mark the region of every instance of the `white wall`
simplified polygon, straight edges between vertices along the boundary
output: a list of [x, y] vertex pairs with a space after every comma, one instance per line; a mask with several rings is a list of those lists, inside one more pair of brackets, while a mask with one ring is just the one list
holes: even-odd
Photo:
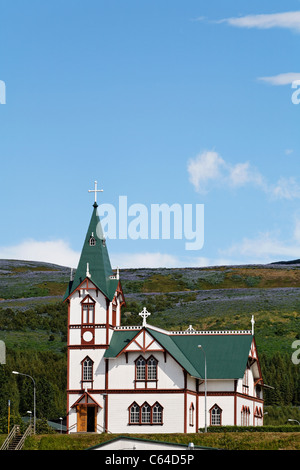
[[[108, 417], [108, 430], [113, 433], [172, 433], [176, 432], [180, 433], [184, 432], [184, 393], [158, 394], [152, 393], [150, 394], [144, 393], [138, 394], [108, 394], [108, 408], [109, 412]], [[146, 400], [151, 407], [157, 400], [163, 408], [163, 425], [129, 425], [129, 413], [128, 408], [135, 400], [138, 405], [142, 405]]]

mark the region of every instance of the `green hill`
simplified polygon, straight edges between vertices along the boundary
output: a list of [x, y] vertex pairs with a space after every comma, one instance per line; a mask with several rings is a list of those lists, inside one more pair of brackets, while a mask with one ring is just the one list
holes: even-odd
[[[126, 306], [123, 310], [123, 324], [140, 324], [139, 312], [145, 305], [151, 313], [149, 323], [168, 329], [185, 329], [190, 325], [199, 330], [210, 329], [251, 329], [251, 315], [255, 316], [255, 331], [258, 344], [266, 352], [284, 351], [290, 353], [292, 341], [299, 338], [300, 328], [299, 312], [300, 308], [300, 265], [296, 262], [281, 262], [268, 265], [230, 266], [204, 268], [152, 269], [126, 269], [121, 271], [121, 280], [126, 300]], [[27, 336], [30, 343], [30, 333], [34, 332], [32, 316], [27, 312], [37, 308], [39, 318], [46, 315], [45, 306], [60, 304], [70, 276], [70, 268], [41, 262], [9, 260], [0, 260], [0, 311], [8, 308], [14, 312], [10, 327], [10, 336], [15, 331], [20, 331], [20, 322], [25, 326], [27, 316]], [[39, 321], [40, 326], [45, 330], [46, 322]], [[0, 340], [3, 328], [0, 323]], [[53, 332], [48, 324], [48, 332]], [[63, 305], [59, 309], [64, 312]]]
[[[166, 329], [185, 330], [191, 324], [195, 330], [236, 330], [251, 329], [251, 315], [255, 316], [255, 335], [265, 383], [276, 386], [276, 392], [266, 392], [266, 403], [270, 405], [300, 406], [300, 381], [299, 366], [292, 364], [293, 342], [300, 338], [300, 264], [296, 262], [281, 262], [268, 265], [230, 266], [203, 268], [153, 269], [122, 269], [120, 275], [126, 301], [122, 314], [122, 325], [141, 324], [139, 313], [144, 306], [151, 312], [149, 323]], [[15, 369], [34, 376], [37, 382], [37, 389], [44, 390], [43, 395], [48, 397], [45, 403], [39, 402], [38, 416], [53, 419], [65, 414], [66, 371], [67, 305], [61, 301], [70, 277], [70, 268], [40, 262], [8, 260], [0, 260], [0, 340], [4, 340], [7, 348], [7, 365], [0, 368], [0, 418], [6, 414], [7, 396], [11, 399], [16, 411], [24, 413], [29, 409], [30, 388], [10, 373]]]

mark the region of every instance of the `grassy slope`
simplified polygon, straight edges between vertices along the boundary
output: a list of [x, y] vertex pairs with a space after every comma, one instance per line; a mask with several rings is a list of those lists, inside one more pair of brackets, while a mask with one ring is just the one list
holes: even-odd
[[[149, 435], [139, 434], [135, 436], [138, 438], [185, 444], [187, 447], [190, 441], [197, 445], [212, 448], [232, 450], [300, 450], [300, 433], [292, 432], [238, 432], [233, 433], [216, 433], [184, 434], [163, 434]], [[88, 434], [86, 435], [40, 435], [31, 437], [26, 440], [24, 450], [84, 450], [117, 437], [119, 435], [107, 434], [96, 435], [94, 434]], [[134, 435], [129, 436], [134, 437]]]
[[[299, 338], [300, 322], [298, 313], [300, 309], [300, 264], [275, 264], [263, 266], [238, 266], [207, 268], [155, 269], [130, 269], [121, 271], [121, 280], [127, 303], [123, 313], [123, 322], [140, 324], [140, 318], [137, 314], [144, 305], [152, 313], [148, 323], [168, 329], [186, 329], [191, 323], [195, 329], [251, 329], [251, 314], [255, 316], [255, 333], [259, 350], [268, 353], [279, 351], [291, 352], [291, 345], [294, 340]], [[52, 264], [10, 260], [0, 260], [0, 300], [0, 308], [25, 309], [43, 304], [60, 301], [69, 279], [70, 269]], [[27, 347], [40, 350], [61, 347], [60, 338], [54, 335], [54, 340], [49, 343], [49, 335], [38, 331], [26, 332], [5, 332], [0, 332], [0, 339], [4, 339], [8, 346]]]

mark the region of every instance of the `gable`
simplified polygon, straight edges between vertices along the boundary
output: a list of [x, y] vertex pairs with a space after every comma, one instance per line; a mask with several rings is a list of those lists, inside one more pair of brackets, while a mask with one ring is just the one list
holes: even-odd
[[105, 358], [111, 358], [116, 357], [123, 352], [128, 351], [143, 352], [147, 351], [151, 352], [156, 351], [167, 351], [175, 360], [183, 368], [192, 376], [200, 378], [199, 374], [189, 361], [172, 340], [170, 336], [166, 334], [158, 332], [147, 327], [137, 330], [125, 330], [114, 331], [110, 344], [104, 355]]
[[151, 352], [156, 351], [161, 351], [163, 352], [164, 350], [158, 342], [144, 329], [143, 328], [131, 341], [122, 351], [123, 352], [130, 352], [128, 351], [135, 352], [143, 352], [143, 353], [147, 351]]
[[157, 330], [148, 326], [139, 330], [127, 330], [114, 331], [109, 347], [105, 352], [104, 357], [116, 357], [121, 353], [127, 351], [133, 351], [138, 352], [145, 351], [164, 350], [168, 352], [182, 368], [184, 368], [192, 377], [204, 379], [205, 375], [205, 364], [203, 351], [198, 348], [200, 344], [205, 352], [207, 364], [207, 379], [238, 379], [243, 377], [253, 342], [253, 336], [248, 334], [168, 334]]
[[81, 406], [85, 406], [92, 405], [102, 408], [102, 406], [92, 397], [90, 393], [86, 392], [84, 392], [71, 406], [71, 408], [74, 408], [80, 405]]

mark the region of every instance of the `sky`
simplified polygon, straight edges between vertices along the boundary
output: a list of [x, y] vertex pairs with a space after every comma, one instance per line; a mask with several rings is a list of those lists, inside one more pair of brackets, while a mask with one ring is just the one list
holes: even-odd
[[[76, 268], [92, 212], [94, 180], [103, 191], [97, 194], [98, 209], [114, 208], [117, 226], [116, 235], [106, 238], [113, 268], [213, 266], [218, 265], [266, 263], [300, 258], [300, 72], [299, 57], [300, 35], [300, 1], [232, 0], [109, 0], [0, 0], [1, 23], [0, 28], [0, 187], [1, 205], [0, 258], [44, 261]], [[194, 227], [200, 242], [188, 250], [186, 232], [170, 220], [170, 235], [164, 239], [161, 232], [155, 239], [151, 234], [152, 207], [163, 204], [181, 209], [181, 223]], [[127, 237], [119, 234], [120, 216], [127, 219]], [[203, 218], [197, 219], [197, 208], [202, 210]], [[191, 209], [189, 219], [184, 210], [188, 205]], [[148, 235], [144, 229], [147, 215]], [[127, 209], [121, 203], [126, 199]]]

